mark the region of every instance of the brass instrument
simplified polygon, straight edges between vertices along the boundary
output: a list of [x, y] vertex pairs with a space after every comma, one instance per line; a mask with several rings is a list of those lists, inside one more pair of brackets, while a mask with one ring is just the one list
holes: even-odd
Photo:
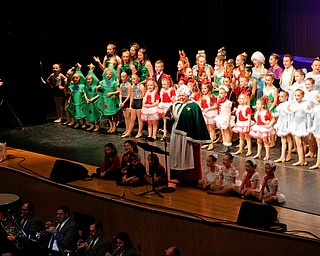
[[6, 214], [4, 219], [1, 221], [1, 225], [8, 235], [11, 235], [15, 237], [15, 238], [13, 241], [13, 242], [17, 248], [17, 249], [21, 249], [23, 247], [21, 241], [27, 239], [28, 237], [24, 230], [23, 229], [18, 223], [16, 219], [13, 214]]
[[16, 239], [12, 240], [12, 241], [18, 249], [21, 249], [22, 245], [21, 241], [27, 238], [27, 235], [17, 221], [15, 215], [17, 211], [16, 212], [17, 205], [18, 207], [20, 200], [21, 202], [21, 197], [15, 194], [5, 193], [0, 193], [0, 211], [2, 214], [1, 225], [8, 235], [12, 235]]

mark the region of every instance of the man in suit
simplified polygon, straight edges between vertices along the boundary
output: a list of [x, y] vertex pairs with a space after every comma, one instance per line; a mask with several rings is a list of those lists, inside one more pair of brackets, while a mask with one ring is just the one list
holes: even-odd
[[34, 204], [30, 201], [26, 201], [21, 204], [21, 218], [17, 219], [17, 223], [21, 229], [24, 233], [23, 236], [19, 237], [19, 234], [8, 234], [7, 239], [16, 245], [19, 249], [21, 254], [26, 255], [34, 255], [35, 251], [41, 248], [39, 244], [35, 243], [37, 241], [36, 236], [37, 233], [43, 230], [43, 224], [41, 219], [36, 215], [35, 210]]
[[79, 228], [78, 224], [71, 220], [69, 207], [65, 205], [57, 207], [57, 219], [58, 223], [55, 227], [50, 221], [46, 222], [46, 229], [49, 234], [45, 242], [45, 246], [48, 250], [48, 255], [57, 256], [66, 256], [66, 252], [75, 251], [79, 237]]
[[84, 241], [80, 239], [78, 243], [78, 254], [82, 256], [104, 256], [107, 252], [111, 254], [113, 253], [112, 244], [105, 236], [103, 232], [103, 225], [101, 222], [95, 221], [90, 226], [90, 234], [89, 238], [85, 241]]
[[294, 60], [292, 55], [290, 54], [285, 54], [283, 58], [283, 61], [284, 69], [281, 74], [280, 79], [280, 88], [282, 88], [278, 90], [285, 90], [287, 91], [289, 86], [291, 86], [295, 81], [294, 82], [294, 77], [296, 69], [293, 66]]
[[33, 202], [29, 201], [26, 201], [22, 203], [21, 208], [21, 213], [22, 219], [21, 217], [20, 224], [21, 226], [26, 233], [27, 234], [29, 234], [33, 232], [41, 232], [39, 231], [43, 230], [43, 223], [41, 219], [37, 216], [35, 212], [35, 208]]

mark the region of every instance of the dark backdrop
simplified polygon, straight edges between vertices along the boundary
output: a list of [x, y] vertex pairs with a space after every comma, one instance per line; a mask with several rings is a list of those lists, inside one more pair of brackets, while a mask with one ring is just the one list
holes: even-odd
[[[5, 88], [1, 88], [1, 94], [4, 95], [24, 124], [29, 124], [45, 122], [47, 109], [53, 107], [53, 100], [46, 85], [40, 82], [41, 75], [45, 78], [50, 74], [53, 63], [61, 63], [64, 72], [78, 62], [83, 66], [82, 72], [87, 73], [86, 65], [93, 62], [92, 56], [97, 55], [102, 59], [106, 52], [106, 45], [111, 41], [116, 42], [119, 51], [134, 41], [148, 49], [150, 59], [153, 63], [158, 59], [163, 59], [165, 63], [165, 72], [174, 75], [179, 57], [178, 50], [183, 49], [189, 58], [191, 64], [195, 64], [195, 55], [199, 49], [205, 49], [208, 61], [212, 65], [218, 49], [223, 46], [227, 49], [227, 58], [235, 58], [238, 53], [246, 52], [250, 56], [256, 50], [263, 52], [267, 58], [271, 52], [284, 53], [312, 57], [317, 56], [319, 33], [315, 33], [319, 17], [319, 3], [315, 0], [305, 1], [302, 5], [299, 0], [275, 1], [239, 1], [235, 3], [223, 0], [208, 0], [189, 3], [182, 1], [154, 1], [127, 2], [123, 1], [93, 1], [82, 4], [74, 1], [52, 2], [41, 4], [31, 2], [19, 4], [12, 2], [2, 8], [1, 27], [0, 73], [5, 82]], [[95, 68], [99, 76], [100, 70]], [[0, 113], [4, 107], [0, 106]]]

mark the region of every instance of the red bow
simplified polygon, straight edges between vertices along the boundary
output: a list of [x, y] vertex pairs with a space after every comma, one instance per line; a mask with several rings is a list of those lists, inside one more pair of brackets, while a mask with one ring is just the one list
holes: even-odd
[[269, 98], [267, 96], [263, 96], [262, 98], [266, 103], [267, 104], [268, 104]]
[[202, 79], [201, 82], [203, 84], [210, 84], [210, 81], [207, 79]]
[[161, 78], [162, 76], [162, 78], [170, 80], [171, 78], [171, 76], [166, 74], [162, 74]]
[[190, 82], [192, 83], [196, 80], [193, 78], [187, 78], [187, 82]]
[[149, 80], [154, 81], [155, 81], [155, 78], [153, 77], [147, 77], [146, 79], [147, 83]]

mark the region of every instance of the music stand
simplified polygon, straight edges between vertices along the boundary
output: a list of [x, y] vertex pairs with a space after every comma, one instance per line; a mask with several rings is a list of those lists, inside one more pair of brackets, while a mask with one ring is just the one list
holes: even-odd
[[[164, 151], [158, 147], [151, 145], [150, 145], [147, 143], [137, 142], [138, 147], [139, 146], [146, 151], [149, 151], [151, 154], [151, 158], [153, 161], [153, 154], [155, 153], [162, 154], [166, 154], [168, 153]], [[163, 197], [159, 192], [159, 191], [155, 189], [154, 176], [154, 170], [151, 170], [150, 169], [152, 181], [152, 190], [149, 191], [149, 190], [138, 195], [143, 195], [148, 193], [150, 192], [154, 192], [159, 196], [163, 198]], [[154, 165], [152, 163], [152, 169]]]
[[163, 193], [170, 193], [175, 192], [175, 188], [171, 187], [169, 187], [169, 178], [167, 166], [167, 154], [168, 156], [167, 149], [167, 142], [165, 137], [163, 138], [165, 145], [165, 160], [166, 176], [166, 187], [161, 188], [160, 192], [161, 191]]

